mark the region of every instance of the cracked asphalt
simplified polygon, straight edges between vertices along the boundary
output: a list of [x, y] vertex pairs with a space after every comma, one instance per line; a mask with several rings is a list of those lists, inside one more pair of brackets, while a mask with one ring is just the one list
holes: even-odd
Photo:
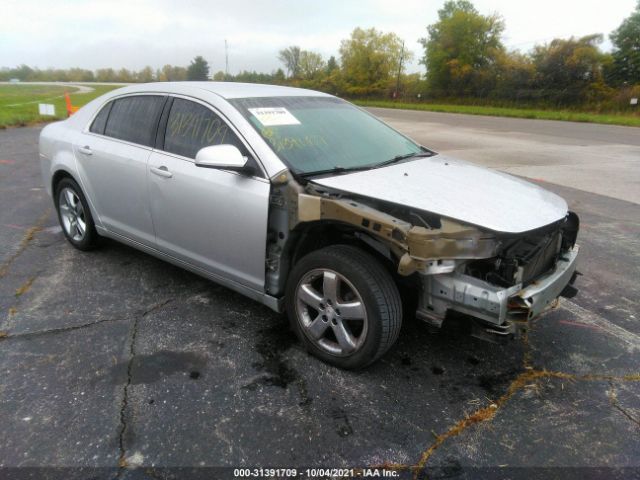
[[579, 295], [534, 322], [523, 338], [497, 346], [467, 336], [463, 318], [435, 334], [418, 321], [407, 319], [397, 345], [379, 362], [362, 372], [344, 372], [320, 363], [299, 348], [283, 317], [231, 291], [130, 248], [110, 241], [97, 251], [85, 253], [74, 250], [63, 238], [40, 176], [37, 152], [38, 127], [0, 130], [0, 478], [183, 478], [188, 475], [219, 479], [230, 473], [201, 467], [261, 466], [390, 467], [403, 477], [456, 478], [550, 478], [632, 478], [640, 475], [640, 289], [640, 205], [545, 182], [545, 187], [562, 195], [582, 217]]

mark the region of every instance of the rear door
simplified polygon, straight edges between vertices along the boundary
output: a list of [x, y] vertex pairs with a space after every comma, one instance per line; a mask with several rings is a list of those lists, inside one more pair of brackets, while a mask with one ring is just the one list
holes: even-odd
[[264, 178], [224, 170], [196, 167], [194, 160], [197, 151], [206, 146], [220, 144], [231, 144], [236, 146], [257, 166], [248, 148], [225, 120], [207, 105], [184, 98], [174, 98], [166, 121], [166, 135], [159, 141], [158, 150], [154, 151], [149, 160], [149, 190], [152, 215], [158, 248], [162, 251], [211, 273], [261, 291], [264, 286], [267, 223], [270, 182]]
[[87, 194], [97, 213], [103, 226], [113, 232], [150, 246], [155, 245], [155, 238], [149, 206], [147, 183], [147, 164], [155, 139], [157, 126], [166, 97], [157, 95], [135, 95], [116, 99], [107, 104], [98, 114], [87, 132], [80, 136], [80, 140], [74, 146], [79, 171]]

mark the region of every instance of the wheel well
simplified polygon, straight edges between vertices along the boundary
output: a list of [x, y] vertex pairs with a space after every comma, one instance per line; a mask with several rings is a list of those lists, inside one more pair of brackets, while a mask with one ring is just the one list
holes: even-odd
[[267, 267], [265, 283], [265, 291], [271, 295], [278, 296], [283, 295], [289, 274], [295, 264], [303, 257], [312, 252], [331, 245], [351, 245], [363, 249], [378, 259], [385, 269], [395, 276], [397, 268], [397, 261], [385, 245], [371, 237], [365, 231], [360, 231], [352, 226], [336, 222], [318, 221], [300, 224], [286, 235], [279, 235], [272, 232], [267, 248]]
[[55, 191], [58, 184], [61, 180], [65, 178], [69, 178], [73, 180], [73, 176], [66, 171], [64, 170], [59, 170], [54, 173], [54, 174], [52, 178], [52, 184], [51, 182], [52, 190], [52, 195], [55, 196]]
[[290, 260], [286, 274], [286, 278], [295, 264], [304, 256], [316, 250], [332, 245], [351, 245], [359, 248], [369, 253], [380, 262], [384, 269], [388, 271], [399, 289], [402, 300], [404, 315], [408, 318], [414, 315], [417, 305], [420, 283], [417, 272], [409, 276], [401, 276], [398, 272], [398, 260], [386, 245], [372, 237], [367, 232], [356, 229], [351, 226], [337, 223], [318, 222], [310, 225], [303, 225], [302, 229], [293, 231], [290, 240], [293, 244], [289, 251]]
[[291, 267], [304, 256], [316, 250], [332, 245], [351, 245], [362, 249], [368, 252], [378, 259], [383, 266], [392, 273], [396, 272], [397, 265], [390, 250], [383, 244], [367, 234], [349, 226], [336, 223], [319, 222], [310, 225], [306, 225], [298, 231], [294, 231], [293, 239], [295, 243], [291, 251]]

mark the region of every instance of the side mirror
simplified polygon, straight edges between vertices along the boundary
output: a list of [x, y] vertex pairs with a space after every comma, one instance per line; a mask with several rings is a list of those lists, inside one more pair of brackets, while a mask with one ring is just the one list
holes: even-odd
[[242, 155], [240, 151], [235, 145], [223, 144], [205, 147], [198, 151], [195, 158], [195, 164], [199, 167], [241, 171], [245, 169], [248, 159]]

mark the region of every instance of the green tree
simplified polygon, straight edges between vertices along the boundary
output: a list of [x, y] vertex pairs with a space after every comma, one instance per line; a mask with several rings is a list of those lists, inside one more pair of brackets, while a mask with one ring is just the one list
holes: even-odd
[[187, 80], [192, 81], [204, 81], [209, 80], [210, 73], [209, 72], [209, 65], [207, 61], [201, 56], [196, 56], [191, 62], [187, 69]]
[[224, 81], [226, 80], [226, 76], [224, 71], [220, 70], [221, 71], [217, 71], [213, 76], [213, 80], [216, 81]]
[[338, 62], [337, 62], [336, 58], [332, 55], [329, 59], [326, 66], [326, 71], [327, 75], [329, 75], [333, 72], [339, 68]]
[[186, 67], [174, 66], [172, 71], [173, 81], [186, 81], [188, 78], [188, 72]]
[[273, 73], [273, 83], [278, 84], [284, 84], [286, 80], [286, 77], [284, 71], [280, 68]]
[[134, 75], [132, 72], [125, 68], [121, 68], [116, 74], [116, 78], [118, 82], [130, 83], [134, 81], [135, 79]]
[[240, 72], [234, 76], [232, 80], [237, 82], [254, 83], [271, 83], [272, 75], [265, 73], [260, 73], [256, 71], [249, 71], [245, 70]]
[[543, 98], [559, 104], [577, 103], [586, 100], [593, 90], [600, 90], [603, 83], [602, 66], [605, 57], [598, 47], [602, 40], [602, 34], [593, 34], [581, 38], [555, 39], [548, 44], [536, 46], [533, 51], [532, 56], [536, 71], [535, 84]]
[[535, 70], [535, 66], [530, 56], [516, 52], [509, 52], [505, 51], [497, 56], [496, 61], [495, 84], [491, 96], [496, 98], [513, 100], [536, 99], [536, 94], [534, 88]]
[[301, 48], [298, 46], [290, 46], [281, 50], [280, 51], [278, 57], [285, 67], [287, 71], [288, 76], [292, 78], [298, 78], [300, 71], [300, 64]]
[[146, 66], [135, 74], [136, 81], [139, 82], [146, 83], [155, 81], [154, 80], [154, 74], [153, 70], [150, 66]]
[[312, 79], [318, 76], [325, 68], [325, 61], [319, 53], [303, 50], [300, 52], [299, 67], [299, 74], [302, 79]]
[[420, 73], [413, 73], [411, 74], [407, 74], [402, 76], [400, 84], [401, 88], [399, 94], [400, 98], [417, 99], [423, 94], [424, 86], [424, 81]]
[[95, 80], [99, 82], [114, 82], [118, 81], [116, 73], [113, 68], [106, 68], [104, 69], [97, 69], [95, 76]]
[[71, 68], [68, 72], [69, 81], [80, 82], [91, 82], [95, 80], [94, 73], [90, 70], [83, 69], [79, 68]]
[[613, 84], [640, 84], [640, 0], [639, 0], [633, 13], [623, 21], [621, 25], [616, 30], [611, 33], [610, 38], [614, 46], [613, 57], [613, 62], [610, 72], [610, 77]]
[[498, 15], [484, 16], [477, 11], [471, 2], [464, 0], [448, 0], [438, 12], [439, 20], [427, 28], [428, 38], [419, 39], [426, 53], [420, 63], [425, 65], [427, 72], [427, 85], [433, 95], [471, 95], [480, 96], [486, 94], [492, 89], [496, 71], [495, 67], [497, 59], [504, 50], [501, 40], [501, 35], [504, 29], [504, 22]]
[[13, 78], [17, 78], [22, 81], [26, 81], [31, 80], [35, 70], [28, 66], [23, 64], [13, 70], [12, 68], [12, 72]]
[[[341, 42], [340, 51], [343, 81], [348, 94], [363, 95], [380, 94], [385, 91], [396, 74], [400, 65], [401, 53], [403, 46], [402, 40], [394, 33], [386, 33], [380, 32], [373, 28], [365, 30], [357, 28], [352, 31], [350, 38]], [[405, 49], [403, 56], [403, 67], [413, 54]]]
[[187, 69], [183, 67], [173, 66], [168, 64], [163, 66], [158, 76], [158, 80], [163, 81], [182, 81], [187, 80]]

